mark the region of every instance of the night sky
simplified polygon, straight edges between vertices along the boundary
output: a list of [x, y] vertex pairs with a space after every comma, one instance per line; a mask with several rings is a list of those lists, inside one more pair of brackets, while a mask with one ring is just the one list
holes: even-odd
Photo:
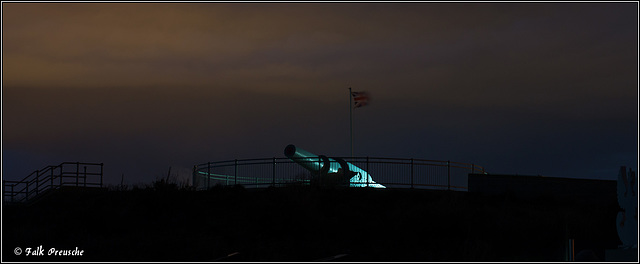
[[638, 3], [357, 3], [298, 3], [100, 4], [2, 3], [2, 176], [15, 181], [38, 169], [66, 161], [104, 162], [106, 184], [118, 184], [123, 173], [126, 184], [148, 183], [172, 171], [188, 179], [193, 165], [210, 161], [255, 158], [284, 157], [283, 150], [288, 143], [324, 156], [349, 156], [349, 88], [371, 94], [371, 104], [354, 110], [354, 155], [445, 160], [479, 164], [491, 173], [616, 180], [619, 166], [638, 167]]

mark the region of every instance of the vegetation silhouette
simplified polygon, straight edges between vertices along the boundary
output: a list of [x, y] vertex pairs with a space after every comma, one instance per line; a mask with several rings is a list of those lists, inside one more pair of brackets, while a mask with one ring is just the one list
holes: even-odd
[[[596, 204], [549, 198], [534, 200], [523, 200], [507, 195], [488, 196], [464, 192], [400, 189], [340, 188], [302, 185], [274, 188], [253, 189], [240, 186], [216, 186], [206, 191], [196, 191], [165, 178], [146, 186], [135, 186], [130, 190], [61, 190], [32, 205], [7, 205], [3, 213], [4, 235], [3, 261], [310, 261], [331, 259], [337, 255], [337, 261], [562, 261], [565, 257], [566, 234], [578, 241], [592, 241], [593, 248], [615, 248], [618, 242], [614, 223], [617, 211], [615, 198]], [[35, 257], [15, 256], [12, 252], [15, 247], [39, 247], [78, 248], [85, 250], [83, 257]]]

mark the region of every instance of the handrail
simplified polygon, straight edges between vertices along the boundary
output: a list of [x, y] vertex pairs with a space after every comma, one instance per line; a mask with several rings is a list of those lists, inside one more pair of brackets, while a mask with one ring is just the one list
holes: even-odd
[[[71, 162], [63, 162], [58, 165], [53, 165], [45, 166], [43, 169], [34, 171], [20, 181], [3, 180], [3, 198], [4, 202], [24, 202], [36, 197], [45, 191], [62, 188], [64, 186], [89, 187], [103, 187], [103, 163]], [[74, 179], [71, 182], [67, 179]]]
[[[385, 157], [338, 157], [369, 172], [377, 183], [384, 185], [409, 187], [413, 188], [432, 187], [450, 190], [467, 190], [466, 178], [468, 174], [481, 173], [486, 173], [484, 167], [472, 163], [438, 160]], [[263, 186], [271, 182], [270, 186], [282, 185], [282, 184], [300, 181], [300, 177], [304, 177], [307, 183], [314, 173], [307, 171], [289, 158], [280, 158], [273, 157], [267, 158], [239, 159], [209, 162], [194, 165], [193, 178], [193, 186], [197, 189], [207, 189], [217, 184], [226, 185]]]

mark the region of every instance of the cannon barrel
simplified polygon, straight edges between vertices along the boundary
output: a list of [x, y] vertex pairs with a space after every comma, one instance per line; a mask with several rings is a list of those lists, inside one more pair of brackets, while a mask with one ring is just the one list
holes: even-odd
[[319, 172], [322, 168], [322, 160], [320, 156], [314, 154], [304, 150], [296, 147], [291, 144], [285, 147], [284, 154], [285, 156], [303, 167], [308, 170], [315, 173]]
[[[303, 167], [313, 173], [318, 173], [324, 169], [328, 173], [337, 173], [340, 166], [341, 168], [340, 161], [334, 158], [327, 158], [321, 155], [316, 155], [305, 150], [297, 147], [291, 144], [285, 147], [284, 152], [285, 156]], [[344, 162], [348, 165], [348, 171], [354, 172], [354, 176], [349, 180], [350, 184], [350, 187], [364, 187], [385, 188], [384, 186], [373, 181], [368, 172], [348, 162]], [[325, 166], [328, 166], [328, 171]]]

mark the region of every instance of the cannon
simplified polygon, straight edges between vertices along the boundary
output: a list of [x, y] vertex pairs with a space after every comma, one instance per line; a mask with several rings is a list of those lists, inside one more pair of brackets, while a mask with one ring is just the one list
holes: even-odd
[[340, 158], [330, 158], [323, 155], [316, 155], [291, 144], [285, 147], [284, 152], [285, 156], [311, 172], [318, 175], [318, 177], [329, 179], [334, 175], [339, 178], [338, 182], [342, 181], [352, 187], [362, 187], [385, 188], [386, 187], [373, 181], [368, 172]]

